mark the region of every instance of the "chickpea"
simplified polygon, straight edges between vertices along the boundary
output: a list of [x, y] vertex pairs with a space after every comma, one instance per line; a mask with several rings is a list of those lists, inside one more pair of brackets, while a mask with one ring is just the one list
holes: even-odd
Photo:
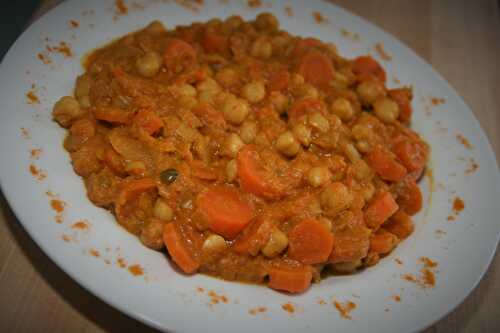
[[294, 126], [292, 130], [295, 137], [302, 145], [308, 147], [311, 141], [311, 129], [303, 124], [298, 124]]
[[264, 99], [266, 94], [265, 85], [261, 82], [254, 82], [256, 81], [248, 83], [242, 87], [242, 96], [251, 103], [257, 103]]
[[293, 85], [299, 85], [304, 84], [305, 80], [303, 76], [299, 74], [295, 73], [294, 72], [291, 76], [291, 80], [290, 80]]
[[240, 149], [245, 145], [244, 143], [239, 136], [235, 133], [231, 133], [227, 138], [224, 147], [224, 153], [228, 156], [232, 158], [236, 157]]
[[239, 125], [244, 121], [247, 116], [249, 112], [249, 107], [246, 101], [243, 100], [232, 95], [229, 95], [225, 100], [222, 107], [222, 111], [226, 120], [235, 125]]
[[150, 33], [154, 35], [162, 33], [166, 31], [165, 27], [162, 22], [156, 20], [152, 22], [146, 27], [146, 30]]
[[252, 43], [250, 51], [251, 56], [256, 57], [254, 58], [266, 59], [270, 58], [272, 54], [272, 46], [270, 42], [264, 38], [258, 38]]
[[349, 274], [353, 273], [362, 265], [362, 261], [359, 259], [357, 260], [348, 262], [336, 263], [332, 264], [334, 270], [339, 273], [344, 274]]
[[230, 183], [234, 181], [236, 179], [237, 175], [237, 163], [235, 159], [233, 159], [229, 161], [226, 166], [226, 171], [227, 181]]
[[148, 78], [153, 77], [157, 74], [161, 67], [162, 63], [162, 58], [159, 53], [155, 52], [148, 52], [141, 57], [137, 59], [136, 64], [136, 68], [140, 75]]
[[329, 219], [325, 218], [321, 218], [320, 220], [319, 218], [319, 222], [322, 224], [330, 231], [332, 230], [332, 221]]
[[286, 235], [282, 231], [277, 228], [274, 228], [270, 235], [268, 242], [262, 247], [261, 251], [265, 256], [269, 258], [273, 258], [280, 254], [288, 245], [288, 239]]
[[372, 170], [366, 162], [362, 159], [357, 160], [353, 162], [354, 175], [357, 180], [365, 180], [373, 178], [373, 174]]
[[164, 226], [163, 222], [155, 219], [153, 219], [145, 225], [141, 232], [140, 239], [143, 244], [148, 247], [155, 250], [160, 250], [164, 247], [163, 236], [163, 226]]
[[310, 185], [314, 187], [319, 187], [324, 185], [329, 181], [331, 177], [331, 173], [327, 167], [313, 167], [308, 171], [307, 175], [307, 179]]
[[343, 210], [347, 209], [351, 204], [353, 200], [353, 197], [349, 190], [343, 183], [339, 182], [334, 182], [327, 187], [320, 195], [320, 202], [322, 207], [328, 214], [332, 216], [336, 215]]
[[342, 148], [344, 153], [348, 158], [351, 162], [357, 161], [357, 160], [361, 159], [361, 156], [355, 147], [351, 143], [347, 143], [343, 145], [342, 144]]
[[195, 97], [197, 94], [196, 87], [195, 89], [192, 85], [185, 83], [176, 87], [176, 93], [180, 95], [180, 96]]
[[238, 73], [233, 68], [229, 68], [227, 67], [222, 69], [215, 74], [215, 78], [218, 82], [224, 86], [230, 86], [234, 85], [238, 82], [239, 78], [238, 77]]
[[382, 121], [386, 123], [391, 123], [396, 121], [399, 115], [399, 108], [398, 104], [391, 99], [387, 98], [383, 98], [376, 100], [374, 104], [373, 103], [374, 111], [375, 115]]
[[375, 189], [374, 185], [370, 182], [368, 182], [364, 184], [362, 188], [363, 200], [364, 198], [365, 202], [369, 202], [373, 197], [375, 193]]
[[177, 100], [177, 104], [179, 107], [189, 109], [189, 110], [195, 107], [198, 103], [195, 97], [185, 96], [180, 96]]
[[369, 143], [369, 142], [362, 140], [363, 141], [358, 141], [355, 145], [358, 151], [362, 152], [363, 153], [367, 153], [371, 150], [371, 146]]
[[208, 252], [219, 252], [224, 250], [227, 248], [227, 244], [225, 240], [222, 236], [216, 234], [212, 234], [206, 238], [202, 246], [203, 251]]
[[303, 98], [318, 98], [319, 94], [317, 89], [313, 86], [307, 83], [305, 83], [298, 85], [293, 91], [293, 92], [296, 97]]
[[240, 136], [244, 143], [249, 144], [253, 142], [254, 141], [257, 134], [257, 126], [256, 122], [252, 121], [246, 121], [241, 125], [240, 132]]
[[280, 152], [289, 157], [293, 157], [299, 153], [300, 149], [300, 145], [297, 141], [291, 131], [286, 131], [279, 136], [276, 142], [276, 147]]
[[74, 120], [79, 117], [83, 114], [80, 105], [76, 99], [70, 96], [65, 96], [60, 99], [55, 103], [52, 114], [54, 119], [63, 127], [69, 127]]
[[351, 131], [354, 137], [357, 141], [366, 140], [373, 140], [374, 134], [373, 130], [368, 126], [361, 124], [357, 124], [352, 127]]
[[328, 119], [327, 119], [322, 115], [317, 112], [310, 115], [309, 115], [308, 119], [308, 123], [322, 132], [326, 132], [330, 129], [330, 125]]
[[371, 104], [379, 98], [384, 97], [386, 93], [383, 84], [376, 80], [369, 80], [363, 82], [357, 86], [356, 91], [360, 98], [363, 103], [367, 104]]
[[209, 91], [215, 93], [221, 91], [221, 89], [217, 82], [214, 79], [210, 78], [206, 78], [206, 79], [199, 83], [198, 84], [196, 88], [197, 88], [198, 92], [207, 91]]
[[129, 173], [129, 174], [140, 175], [144, 174], [144, 173], [146, 170], [146, 166], [144, 162], [140, 161], [129, 161], [131, 162], [127, 162], [125, 166], [125, 171]]
[[354, 115], [355, 112], [353, 107], [350, 101], [344, 98], [338, 98], [332, 103], [331, 108], [332, 113], [339, 117], [342, 121], [348, 121], [352, 119]]
[[173, 212], [172, 208], [162, 199], [160, 198], [156, 200], [153, 210], [153, 215], [157, 218], [164, 221], [170, 221], [173, 217]]
[[85, 74], [78, 77], [76, 82], [75, 91], [75, 95], [78, 100], [82, 97], [87, 96], [91, 93], [90, 92], [92, 82], [91, 78], [87, 75], [86, 76]]
[[256, 17], [255, 24], [256, 25], [258, 29], [262, 29], [262, 30], [266, 29], [273, 30], [277, 30], [279, 27], [279, 23], [275, 16], [273, 14], [267, 13], [261, 13]]
[[270, 97], [271, 104], [273, 105], [276, 111], [280, 114], [281, 114], [285, 113], [289, 105], [289, 98], [279, 92], [271, 92]]

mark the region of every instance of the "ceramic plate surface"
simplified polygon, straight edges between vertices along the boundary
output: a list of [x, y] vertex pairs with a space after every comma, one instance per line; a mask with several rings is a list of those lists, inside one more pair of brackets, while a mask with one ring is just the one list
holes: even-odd
[[[394, 38], [366, 21], [330, 4], [318, 1], [263, 2], [260, 7], [252, 8], [245, 2], [214, 0], [187, 8], [182, 1], [145, 1], [125, 2], [129, 13], [121, 14], [113, 1], [74, 1], [65, 2], [45, 15], [24, 32], [5, 57], [0, 69], [0, 178], [3, 191], [21, 223], [45, 253], [76, 281], [100, 298], [127, 314], [159, 329], [173, 331], [247, 332], [272, 331], [303, 332], [334, 331], [341, 332], [408, 332], [420, 330], [438, 320], [458, 305], [475, 286], [487, 268], [496, 249], [500, 228], [498, 221], [500, 192], [499, 171], [491, 148], [482, 129], [465, 103], [431, 67]], [[117, 225], [109, 213], [92, 205], [87, 199], [82, 180], [73, 172], [68, 155], [61, 146], [65, 131], [50, 119], [52, 106], [61, 96], [71, 94], [76, 76], [82, 72], [81, 59], [87, 52], [156, 19], [162, 20], [168, 27], [238, 14], [249, 20], [262, 11], [272, 11], [279, 19], [284, 29], [294, 34], [314, 37], [337, 44], [340, 54], [349, 57], [372, 53], [387, 70], [389, 86], [396, 86], [395, 82], [414, 86], [414, 129], [423, 135], [432, 147], [431, 161], [434, 180], [427, 176], [422, 182], [426, 200], [425, 209], [415, 217], [416, 227], [414, 234], [379, 264], [353, 276], [327, 278], [302, 295], [290, 296], [263, 287], [227, 282], [200, 275], [189, 277], [179, 274], [162, 254], [147, 249], [133, 236]], [[435, 288], [423, 286], [421, 257], [428, 257], [439, 265], [430, 269], [436, 277]], [[343, 306], [351, 302], [357, 306], [349, 313], [350, 319], [342, 318], [333, 301]], [[54, 49], [63, 40], [73, 52], [70, 57]], [[466, 208], [456, 214], [452, 208], [455, 197], [463, 200]], [[60, 200], [66, 203], [62, 212], [52, 209], [51, 200]], [[379, 42], [391, 60], [385, 60], [375, 48]], [[317, 23], [312, 12], [320, 12], [327, 22]], [[295, 311], [292, 315], [281, 307], [288, 302]], [[249, 310], [264, 306], [266, 311], [251, 314]], [[471, 146], [464, 145], [459, 138], [466, 138]], [[284, 7], [294, 10], [291, 17]], [[407, 281], [410, 276], [418, 281]]]

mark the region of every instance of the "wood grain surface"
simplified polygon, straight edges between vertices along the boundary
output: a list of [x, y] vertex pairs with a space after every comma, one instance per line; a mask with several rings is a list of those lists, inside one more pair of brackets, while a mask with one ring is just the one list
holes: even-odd
[[[499, 159], [500, 155], [500, 23], [499, 1], [494, 0], [421, 0], [417, 1], [401, 0], [334, 0], [333, 2], [378, 25], [401, 40], [437, 69], [469, 104], [486, 132]], [[0, 193], [0, 332], [155, 332], [149, 328], [105, 304], [74, 282], [44, 254], [25, 232]], [[478, 286], [458, 308], [426, 331], [426, 333], [437, 332], [500, 332], [500, 257], [497, 253], [488, 271]], [[34, 18], [38, 17], [62, 0], [43, 0]]]

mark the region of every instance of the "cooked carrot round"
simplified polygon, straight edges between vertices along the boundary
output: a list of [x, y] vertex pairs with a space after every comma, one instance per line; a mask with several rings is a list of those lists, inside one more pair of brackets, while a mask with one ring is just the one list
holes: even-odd
[[312, 278], [312, 271], [311, 267], [307, 266], [301, 267], [272, 267], [268, 268], [269, 280], [268, 286], [271, 288], [282, 291], [293, 293], [301, 293], [307, 290], [310, 286]]
[[295, 226], [288, 234], [289, 243], [288, 256], [292, 259], [297, 260], [305, 264], [315, 264], [325, 262], [329, 257], [333, 247], [334, 241], [333, 235], [325, 225], [314, 219], [306, 219]]
[[326, 90], [330, 87], [331, 83], [335, 76], [335, 71], [334, 67], [330, 58], [323, 54], [318, 52], [309, 52], [303, 56], [299, 65], [298, 69], [298, 73], [304, 77], [305, 81], [310, 83], [315, 86], [321, 89]]
[[184, 239], [177, 226], [173, 223], [168, 223], [164, 225], [163, 238], [165, 244], [169, 253], [173, 260], [185, 273], [190, 274], [196, 272], [199, 267], [199, 262], [195, 260], [192, 254], [186, 244]]

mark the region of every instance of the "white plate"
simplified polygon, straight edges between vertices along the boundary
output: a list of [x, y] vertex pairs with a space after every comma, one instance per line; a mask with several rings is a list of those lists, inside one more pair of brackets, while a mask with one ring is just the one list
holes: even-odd
[[[334, 330], [341, 332], [408, 332], [422, 329], [439, 319], [459, 304], [478, 282], [488, 266], [497, 246], [500, 228], [498, 224], [500, 188], [498, 168], [490, 146], [478, 123], [465, 103], [433, 69], [402, 44], [378, 28], [338, 7], [322, 2], [291, 1], [252, 9], [243, 2], [205, 1], [203, 8], [196, 13], [171, 1], [135, 1], [145, 8], [130, 5], [128, 15], [116, 15], [113, 1], [74, 1], [65, 2], [34, 23], [18, 40], [6, 56], [0, 68], [0, 143], [2, 158], [0, 173], [2, 189], [20, 221], [40, 247], [66, 272], [83, 286], [108, 303], [135, 318], [160, 329], [178, 331], [284, 331], [293, 332]], [[354, 276], [327, 278], [301, 296], [288, 296], [263, 287], [226, 282], [201, 275], [187, 277], [176, 272], [162, 254], [148, 250], [134, 237], [119, 227], [109, 213], [92, 205], [87, 199], [81, 179], [73, 173], [68, 155], [61, 146], [65, 131], [50, 119], [52, 104], [61, 96], [71, 93], [75, 78], [82, 70], [80, 59], [86, 52], [119, 36], [139, 28], [155, 19], [161, 19], [168, 27], [237, 13], [248, 19], [265, 10], [273, 12], [281, 21], [283, 28], [295, 34], [312, 36], [335, 43], [343, 55], [350, 57], [372, 51], [376, 43], [381, 42], [393, 61], [382, 61], [392, 86], [393, 76], [414, 87], [414, 126], [432, 146], [432, 164], [435, 180], [434, 191], [424, 213], [416, 216], [416, 232], [378, 265]], [[423, 289], [403, 279], [402, 274], [410, 273], [418, 276], [421, 265], [418, 260], [422, 255], [438, 262], [436, 288]], [[55, 212], [49, 205], [48, 189], [57, 194], [67, 205], [60, 225], [54, 221]], [[356, 302], [357, 308], [350, 313], [352, 320], [342, 319], [331, 300]], [[46, 50], [46, 44], [54, 45], [62, 41], [68, 41], [74, 54], [70, 59]], [[462, 197], [466, 209], [452, 222], [446, 220], [451, 211], [451, 199], [455, 196]], [[126, 260], [127, 265], [140, 264], [146, 275], [136, 277], [116, 263], [119, 258]], [[30, 163], [47, 172], [47, 178], [38, 182], [29, 172]], [[210, 304], [209, 289], [227, 297], [227, 303]], [[28, 105], [26, 95], [35, 83], [35, 93], [40, 99], [40, 104]], [[91, 226], [86, 232], [71, 227], [74, 221], [87, 219]], [[332, 23], [317, 24], [311, 15], [313, 11], [321, 12]], [[467, 149], [455, 138], [459, 132], [469, 140], [474, 149]], [[471, 157], [481, 166], [473, 174], [466, 173]], [[298, 311], [292, 315], [282, 309], [282, 305], [290, 301]], [[49, 56], [52, 62], [47, 66], [36, 56], [41, 52]], [[43, 149], [39, 159], [30, 158], [29, 149]], [[431, 105], [430, 97], [444, 98], [445, 103], [438, 106]], [[266, 306], [267, 312], [251, 315], [249, 309]], [[432, 189], [427, 179], [423, 184], [427, 199]], [[284, 5], [293, 7], [294, 17], [286, 16]], [[79, 21], [79, 28], [69, 27], [69, 19]], [[21, 126], [29, 132], [29, 139], [21, 133]], [[99, 258], [91, 256], [91, 250], [99, 250]], [[397, 295], [401, 297], [401, 303], [392, 298]], [[404, 264], [395, 263], [395, 258], [401, 259]]]

